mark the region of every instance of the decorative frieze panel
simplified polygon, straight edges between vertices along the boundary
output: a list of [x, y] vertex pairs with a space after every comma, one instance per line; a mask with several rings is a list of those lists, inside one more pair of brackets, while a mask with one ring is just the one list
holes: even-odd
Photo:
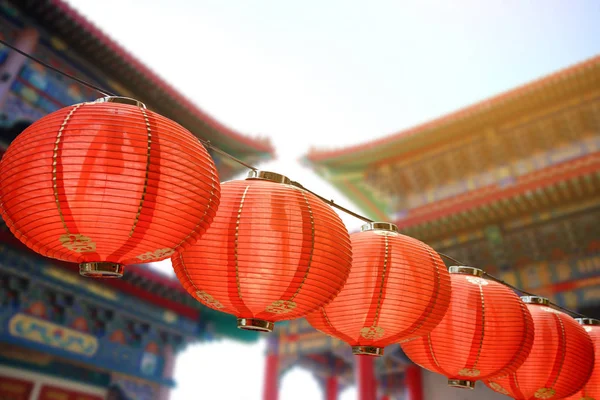
[[444, 148], [430, 151], [387, 163], [379, 163], [365, 172], [365, 180], [367, 188], [385, 197], [390, 206], [391, 215], [401, 215], [409, 210], [456, 196], [488, 186], [510, 187], [520, 177], [553, 166], [595, 153], [600, 151], [600, 100], [594, 100], [572, 108], [566, 108], [561, 112], [546, 116], [515, 127], [503, 129], [489, 129], [476, 132], [462, 142], [449, 144]]
[[186, 343], [181, 331], [159, 324], [155, 320], [142, 318], [144, 313], [128, 311], [128, 300], [120, 296], [118, 305], [107, 299], [93, 294], [97, 289], [86, 295], [79, 290], [70, 290], [64, 281], [57, 285], [53, 274], [44, 274], [44, 265], [32, 263], [28, 257], [7, 249], [0, 245], [0, 342], [16, 344], [102, 368], [106, 368], [164, 384], [170, 384], [172, 380], [163, 378], [163, 370], [166, 360], [172, 353], [171, 349], [180, 350]]

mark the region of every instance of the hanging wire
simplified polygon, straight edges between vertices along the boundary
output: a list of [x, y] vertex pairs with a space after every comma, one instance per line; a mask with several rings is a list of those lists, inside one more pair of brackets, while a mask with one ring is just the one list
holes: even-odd
[[1, 39], [0, 38], [0, 43], [8, 47], [16, 52], [37, 63], [60, 74], [100, 93], [105, 96], [115, 96], [115, 94], [107, 90], [69, 74], [54, 67], [27, 53], [12, 45]]
[[[100, 93], [105, 96], [117, 96], [116, 94], [65, 72], [50, 65], [23, 51], [1, 39], [0, 43], [6, 46], [29, 59], [70, 79], [79, 83]], [[310, 193], [331, 206], [339, 210], [365, 222], [371, 223], [375, 221], [339, 205], [333, 200], [329, 200], [306, 188], [298, 182], [292, 181], [293, 185]], [[208, 140], [198, 138], [203, 145], [249, 169], [256, 171], [257, 168], [248, 164], [228, 153], [215, 146]], [[536, 295], [514, 286], [501, 279], [494, 276], [484, 271], [484, 275], [490, 279], [528, 296], [536, 296]], [[555, 308], [563, 311], [569, 314], [584, 318], [587, 316], [563, 307], [555, 303], [551, 302], [548, 304]], [[440, 256], [452, 261], [458, 265], [466, 266], [468, 265], [444, 253], [438, 252]]]
[[211, 149], [220, 154], [232, 160], [249, 169], [256, 171], [258, 169], [255, 167], [250, 165], [235, 157], [224, 151], [213, 145], [210, 141], [211, 140], [206, 140], [199, 138], [200, 142], [206, 147]]
[[293, 185], [310, 193], [331, 206], [340, 210], [356, 218], [364, 221], [370, 223], [375, 222], [368, 218], [339, 205], [333, 200], [329, 200], [306, 188], [298, 182], [292, 181], [292, 185]]
[[[526, 291], [515, 286], [510, 284], [504, 280], [488, 273], [488, 272], [483, 271], [484, 276], [490, 279], [510, 288], [515, 291], [519, 292], [527, 296], [537, 296], [537, 295]], [[569, 314], [579, 317], [585, 318], [585, 315], [579, 313], [569, 309], [563, 307], [551, 301], [549, 305], [555, 308], [563, 311]], [[443, 253], [438, 252], [439, 255], [450, 260], [455, 263], [459, 266], [467, 266], [467, 264], [462, 263], [456, 259]]]

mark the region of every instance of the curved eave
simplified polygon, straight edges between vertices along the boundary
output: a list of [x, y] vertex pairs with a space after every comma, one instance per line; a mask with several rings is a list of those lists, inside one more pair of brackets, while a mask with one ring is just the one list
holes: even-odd
[[112, 76], [117, 82], [133, 92], [142, 100], [151, 106], [160, 105], [157, 110], [176, 120], [196, 134], [201, 130], [201, 136], [235, 155], [243, 158], [247, 156], [260, 159], [273, 158], [274, 148], [268, 139], [257, 139], [246, 136], [226, 126], [209, 115], [175, 89], [74, 9], [62, 0], [48, 0], [30, 1], [10, 0], [14, 5], [30, 18], [66, 43], [77, 53], [104, 71], [112, 71]]
[[[566, 162], [521, 176], [509, 185], [495, 184], [420, 207], [411, 210], [405, 218], [396, 220], [395, 223], [402, 231], [411, 228], [446, 217], [468, 211], [474, 212], [480, 208], [498, 201], [503, 201], [527, 194], [532, 194], [542, 189], [558, 185], [572, 179], [599, 174], [600, 168], [600, 154], [594, 154]], [[593, 193], [589, 195], [593, 201], [596, 195], [589, 189]]]
[[340, 149], [326, 151], [313, 149], [302, 159], [305, 163], [314, 166], [328, 166], [332, 168], [357, 167], [379, 162], [412, 151], [417, 151], [439, 141], [449, 140], [479, 127], [486, 126], [502, 120], [509, 115], [514, 116], [525, 115], [533, 109], [553, 102], [557, 98], [562, 98], [588, 91], [600, 78], [600, 55], [592, 58], [537, 80], [428, 122], [377, 140]]

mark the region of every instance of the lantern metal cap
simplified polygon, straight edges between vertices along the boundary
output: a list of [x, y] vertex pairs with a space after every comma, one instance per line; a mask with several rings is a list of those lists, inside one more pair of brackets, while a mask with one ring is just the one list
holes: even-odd
[[453, 266], [449, 267], [449, 273], [454, 274], [463, 274], [475, 276], [480, 278], [484, 276], [484, 271], [480, 269], [472, 267], [464, 266]]
[[239, 329], [263, 332], [272, 332], [274, 328], [274, 323], [267, 321], [258, 319], [250, 318], [237, 318], [237, 326]]
[[100, 98], [94, 101], [93, 103], [116, 103], [133, 105], [142, 108], [146, 108], [145, 104], [135, 99], [127, 97], [117, 96], [105, 96], [107, 97]]
[[448, 379], [448, 386], [456, 388], [467, 389], [471, 389], [472, 391], [475, 387], [476, 382], [474, 381], [465, 380], [453, 379]]
[[85, 277], [92, 278], [122, 278], [124, 271], [124, 267], [122, 264], [107, 262], [88, 262], [79, 264], [79, 269], [80, 275]]
[[384, 352], [384, 348], [377, 347], [371, 346], [352, 346], [352, 353], [355, 355], [360, 355], [377, 356], [375, 357], [383, 356]]
[[550, 303], [549, 299], [545, 298], [546, 297], [534, 296], [522, 296], [521, 299], [524, 303], [529, 304], [549, 305]]
[[283, 175], [267, 171], [250, 170], [246, 179], [257, 179], [266, 180], [277, 183], [287, 184], [291, 184], [291, 180], [287, 177]]
[[576, 321], [581, 325], [600, 326], [600, 320], [584, 317], [586, 318], [575, 318]]
[[371, 222], [364, 225], [362, 225], [361, 230], [362, 232], [375, 230], [380, 230], [393, 232], [397, 233], [399, 232], [398, 227], [394, 224], [386, 222]]

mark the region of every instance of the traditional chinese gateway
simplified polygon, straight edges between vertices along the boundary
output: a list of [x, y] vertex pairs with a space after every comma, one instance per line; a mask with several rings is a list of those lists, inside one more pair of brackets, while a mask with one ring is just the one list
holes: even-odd
[[[589, 60], [451, 114], [372, 142], [332, 151], [314, 151], [306, 156], [306, 163], [349, 197], [373, 220], [393, 222], [406, 234], [424, 241], [439, 251], [498, 276], [510, 283], [594, 318], [600, 317], [600, 55]], [[345, 344], [314, 331], [305, 321], [295, 321], [281, 329], [271, 351], [272, 366], [279, 362], [279, 373], [283, 372], [291, 365], [301, 365], [313, 370], [323, 384], [328, 400], [335, 399], [339, 389], [353, 382], [353, 360]], [[470, 393], [448, 388], [442, 376], [415, 369], [397, 346], [385, 350], [389, 355], [375, 363], [375, 376], [366, 377], [367, 382], [378, 382], [378, 393], [393, 399], [427, 400], [457, 398], [505, 399], [482, 386]]]
[[[23, 247], [10, 233], [2, 221], [0, 228], [0, 399], [22, 400], [37, 399], [104, 399], [110, 391], [111, 399], [149, 400], [167, 399], [169, 390], [174, 384], [172, 375], [175, 356], [190, 342], [225, 337], [248, 341], [258, 340], [257, 334], [235, 330], [235, 318], [205, 308], [186, 293], [177, 280], [160, 275], [143, 265], [131, 266], [123, 279], [99, 282], [80, 278], [72, 266], [42, 258]], [[272, 157], [273, 150], [269, 142], [244, 136], [226, 127], [199, 109], [62, 1], [42, 1], [28, 2], [0, 0], [0, 37], [48, 64], [110, 91], [142, 101], [151, 109], [179, 122], [191, 131], [246, 162], [255, 163]], [[68, 105], [94, 100], [101, 95], [0, 45], [0, 153], [29, 124], [47, 114]], [[241, 169], [228, 159], [211, 153], [217, 165], [221, 180], [231, 179]]]

